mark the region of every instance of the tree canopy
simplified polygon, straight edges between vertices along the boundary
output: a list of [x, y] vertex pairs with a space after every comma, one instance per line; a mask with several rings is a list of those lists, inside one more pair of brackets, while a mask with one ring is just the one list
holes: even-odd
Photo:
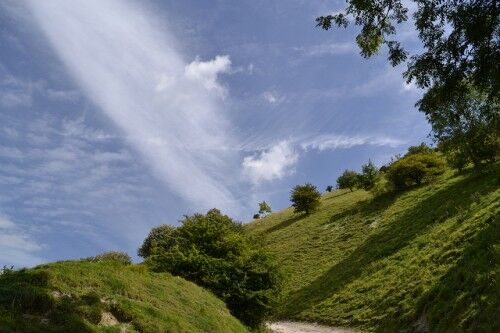
[[296, 213], [304, 212], [305, 214], [309, 214], [315, 210], [319, 207], [320, 203], [321, 194], [317, 190], [315, 186], [309, 183], [304, 184], [306, 185], [299, 185], [295, 186], [291, 193], [290, 199]]
[[367, 164], [362, 165], [362, 172], [360, 176], [359, 177], [359, 182], [362, 187], [366, 190], [370, 190], [373, 189], [376, 184], [379, 177], [379, 171], [376, 166], [375, 166], [371, 160], [369, 160]]
[[270, 206], [266, 201], [263, 201], [259, 203], [259, 214], [262, 215], [268, 214], [272, 212], [272, 210]]
[[351, 170], [346, 169], [343, 173], [342, 175], [337, 178], [337, 187], [340, 189], [344, 189], [348, 188], [352, 191], [359, 183], [359, 179], [360, 175], [356, 172]]
[[[465, 85], [471, 83], [490, 98], [497, 99], [499, 90], [500, 38], [499, 17], [496, 0], [442, 0], [438, 1], [420, 0], [405, 1], [401, 0], [347, 0], [347, 7], [340, 13], [317, 17], [317, 26], [327, 30], [335, 26], [346, 28], [351, 22], [362, 28], [355, 39], [363, 57], [370, 57], [378, 53], [383, 44], [388, 48], [388, 59], [393, 66], [403, 63], [408, 64], [404, 76], [408, 82], [414, 81], [419, 88], [439, 88], [440, 93], [446, 96], [460, 95]], [[423, 47], [422, 53], [410, 54], [397, 38], [398, 26], [409, 19], [408, 6], [412, 3], [417, 6], [411, 17]]]
[[256, 240], [250, 238], [245, 234], [241, 225], [216, 209], [212, 209], [205, 214], [195, 214], [191, 216], [186, 216], [181, 220], [182, 226], [175, 228], [156, 227], [145, 240], [140, 252], [145, 255], [147, 264], [153, 271], [166, 272], [182, 277], [210, 290], [221, 299], [225, 301], [230, 311], [245, 324], [253, 327], [258, 326], [271, 311], [274, 306], [274, 302], [280, 291], [282, 277], [277, 265], [272, 258]]

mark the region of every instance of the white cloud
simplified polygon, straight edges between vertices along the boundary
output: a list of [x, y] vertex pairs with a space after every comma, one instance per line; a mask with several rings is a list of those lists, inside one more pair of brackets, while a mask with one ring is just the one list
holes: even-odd
[[347, 42], [339, 43], [332, 42], [330, 43], [326, 43], [308, 46], [301, 47], [297, 47], [294, 49], [303, 53], [308, 56], [336, 55], [347, 54], [355, 53], [356, 49], [355, 45], [351, 42]]
[[298, 160], [298, 155], [294, 150], [292, 145], [287, 141], [282, 141], [268, 149], [252, 156], [248, 156], [243, 159], [242, 165], [244, 175], [248, 177], [254, 184], [258, 184], [264, 181], [269, 181], [282, 178], [286, 175], [293, 173], [293, 168]]
[[217, 80], [218, 73], [229, 73], [231, 69], [231, 62], [229, 56], [225, 55], [223, 56], [216, 56], [215, 59], [207, 61], [202, 61], [197, 59], [189, 64], [185, 67], [185, 74], [188, 79], [199, 81], [205, 88], [216, 92], [223, 96], [227, 94], [226, 88], [221, 85]]
[[43, 260], [35, 254], [41, 250], [42, 250], [42, 246], [33, 239], [28, 233], [5, 216], [0, 215], [0, 265], [12, 265], [24, 267], [25, 266], [31, 266], [42, 262]]
[[82, 90], [116, 125], [136, 150], [142, 154], [145, 163], [152, 169], [156, 176], [167, 184], [174, 193], [201, 208], [217, 206], [224, 210], [234, 206], [235, 200], [228, 185], [223, 181], [233, 169], [231, 163], [237, 163], [237, 154], [223, 147], [235, 146], [234, 139], [230, 134], [226, 113], [220, 97], [226, 91], [217, 80], [217, 75], [230, 71], [230, 60], [228, 56], [219, 56], [210, 61], [186, 62], [177, 50], [177, 43], [167, 29], [156, 27], [153, 13], [147, 13], [137, 4], [117, 0], [101, 1], [92, 0], [64, 1], [44, 1], [30, 0], [28, 5], [38, 25], [47, 36], [57, 54]]
[[278, 105], [282, 103], [286, 100], [285, 96], [283, 96], [274, 91], [265, 91], [262, 95], [263, 98], [269, 103], [273, 105]]
[[322, 135], [302, 141], [300, 145], [304, 150], [315, 149], [320, 151], [351, 148], [355, 146], [367, 145], [374, 146], [382, 146], [397, 147], [403, 145], [405, 142], [401, 140], [385, 136], [375, 135], [358, 135], [354, 136], [332, 135]]

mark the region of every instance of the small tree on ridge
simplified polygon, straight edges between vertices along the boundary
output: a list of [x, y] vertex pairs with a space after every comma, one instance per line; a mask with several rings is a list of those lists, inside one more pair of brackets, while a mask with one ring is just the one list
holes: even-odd
[[291, 193], [290, 199], [294, 208], [294, 212], [298, 213], [303, 212], [307, 215], [319, 207], [320, 203], [321, 194], [317, 191], [316, 186], [309, 183], [304, 184], [306, 185], [299, 185], [295, 186]]

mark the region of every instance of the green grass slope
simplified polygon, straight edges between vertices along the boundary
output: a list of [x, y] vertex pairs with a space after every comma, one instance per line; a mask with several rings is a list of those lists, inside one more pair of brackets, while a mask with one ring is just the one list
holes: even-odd
[[284, 298], [277, 317], [320, 322], [324, 324], [352, 327], [367, 331], [390, 332], [500, 332], [500, 291], [498, 281], [500, 270], [500, 222], [498, 217], [500, 209], [499, 171], [497, 165], [481, 174], [470, 172], [455, 176], [450, 172], [431, 185], [421, 186], [400, 194], [389, 194], [374, 198], [368, 192], [340, 190], [324, 195], [320, 209], [309, 216], [294, 215], [290, 208], [251, 223], [246, 227], [249, 232], [264, 238], [266, 245], [279, 259], [288, 279]]
[[142, 265], [125, 265], [115, 262], [91, 262], [82, 260], [61, 262], [41, 266], [31, 269], [7, 273], [0, 277], [0, 332], [167, 332], [247, 332], [246, 328], [236, 319], [230, 315], [223, 302], [207, 291], [183, 279], [166, 274], [150, 273]]

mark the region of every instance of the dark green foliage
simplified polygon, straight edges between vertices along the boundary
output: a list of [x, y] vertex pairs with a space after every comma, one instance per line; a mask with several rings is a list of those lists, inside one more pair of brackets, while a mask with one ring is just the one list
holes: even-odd
[[138, 250], [138, 255], [145, 258], [151, 255], [154, 248], [162, 248], [167, 249], [175, 245], [176, 241], [175, 234], [176, 228], [170, 225], [162, 224], [152, 229], [149, 234], [144, 241], [142, 245]]
[[206, 215], [198, 214], [191, 216], [185, 216], [180, 227], [176, 228], [169, 236], [175, 238], [175, 245], [169, 246], [170, 242], [157, 244], [167, 244], [166, 248], [158, 245], [151, 250], [152, 255], [148, 257], [146, 261], [152, 270], [159, 272], [168, 272], [185, 278], [212, 291], [216, 295], [225, 301], [231, 313], [251, 327], [257, 327], [270, 313], [274, 302], [279, 293], [281, 279], [276, 264], [255, 240], [250, 239], [244, 234], [241, 224], [234, 222], [230, 217], [223, 215], [216, 209], [212, 209]]
[[328, 185], [326, 188], [326, 192], [332, 192], [333, 188], [333, 186], [332, 185]]
[[498, 15], [497, 0], [468, 1], [450, 0], [435, 1], [413, 0], [417, 8], [413, 16], [414, 24], [424, 48], [422, 54], [415, 54], [410, 57], [398, 41], [389, 38], [397, 33], [397, 25], [408, 20], [408, 4], [400, 0], [347, 0], [347, 7], [344, 12], [333, 15], [321, 16], [316, 19], [317, 25], [326, 30], [333, 26], [346, 27], [351, 21], [362, 28], [356, 39], [363, 56], [368, 57], [377, 54], [382, 45], [386, 45], [389, 51], [388, 58], [393, 66], [406, 61], [408, 66], [404, 74], [408, 81], [414, 80], [420, 88], [440, 87], [445, 89], [441, 92], [457, 96], [461, 86], [466, 82], [470, 82], [492, 98], [497, 98], [499, 90], [500, 32], [498, 25]]
[[272, 212], [272, 210], [268, 203], [266, 201], [262, 201], [264, 202], [259, 203], [259, 214], [262, 215], [268, 214]]
[[424, 182], [430, 182], [445, 171], [445, 162], [435, 153], [414, 153], [406, 156], [396, 161], [390, 166], [385, 175], [390, 184], [398, 191], [403, 190], [412, 185], [419, 185]]
[[253, 219], [259, 219], [260, 218], [260, 214], [257, 213], [253, 215]]
[[343, 173], [342, 175], [337, 178], [337, 187], [340, 189], [350, 189], [351, 191], [358, 186], [359, 182], [360, 175], [354, 171], [346, 169]]
[[97, 262], [107, 261], [111, 261], [119, 263], [126, 265], [130, 265], [132, 262], [130, 257], [127, 253], [119, 251], [108, 251], [110, 252], [105, 252], [94, 257], [89, 258], [86, 260]]
[[410, 146], [406, 155], [419, 154], [423, 154], [421, 153], [428, 154], [433, 152], [433, 150], [427, 144], [423, 143], [419, 144], [421, 145], [414, 146]]
[[295, 186], [291, 193], [290, 201], [291, 201], [294, 208], [294, 212], [298, 213], [303, 212], [307, 215], [314, 211], [320, 206], [320, 202], [321, 194], [317, 190], [315, 186], [309, 183], [304, 184], [306, 185], [299, 185]]
[[460, 172], [462, 172], [469, 162], [470, 161], [468, 157], [463, 150], [459, 149], [455, 149], [445, 148], [446, 155], [445, 156], [449, 166], [450, 166], [455, 169], [456, 169]]
[[370, 190], [374, 188], [378, 180], [379, 176], [379, 172], [378, 170], [371, 160], [368, 160], [370, 161], [366, 164], [362, 166], [362, 172], [360, 176], [359, 174], [359, 183], [363, 189], [368, 190]]
[[438, 1], [412, 0], [417, 7], [413, 15], [414, 24], [423, 45], [423, 52], [409, 57], [398, 41], [389, 39], [391, 35], [395, 35], [397, 26], [408, 19], [406, 6], [411, 5], [400, 0], [347, 0], [348, 5], [343, 13], [318, 17], [317, 25], [328, 31], [333, 25], [346, 28], [352, 18], [355, 25], [361, 26], [361, 30], [356, 39], [364, 57], [369, 57], [377, 53], [384, 43], [388, 48], [390, 62], [394, 65], [407, 61], [407, 68], [403, 75], [409, 84], [413, 80], [419, 88], [427, 89], [417, 104], [420, 111], [426, 114], [438, 143], [452, 154], [450, 163], [460, 170], [470, 161], [477, 167], [482, 161], [494, 162], [500, 150], [499, 92], [500, 88], [500, 31], [497, 0], [444, 0]]
[[440, 149], [451, 156], [452, 163], [460, 169], [469, 161], [478, 166], [484, 161], [493, 162], [500, 151], [500, 112], [499, 105], [485, 95], [468, 85], [461, 94], [444, 99], [438, 88], [431, 89], [418, 104], [420, 110], [425, 113], [432, 126], [434, 138], [440, 143]]

